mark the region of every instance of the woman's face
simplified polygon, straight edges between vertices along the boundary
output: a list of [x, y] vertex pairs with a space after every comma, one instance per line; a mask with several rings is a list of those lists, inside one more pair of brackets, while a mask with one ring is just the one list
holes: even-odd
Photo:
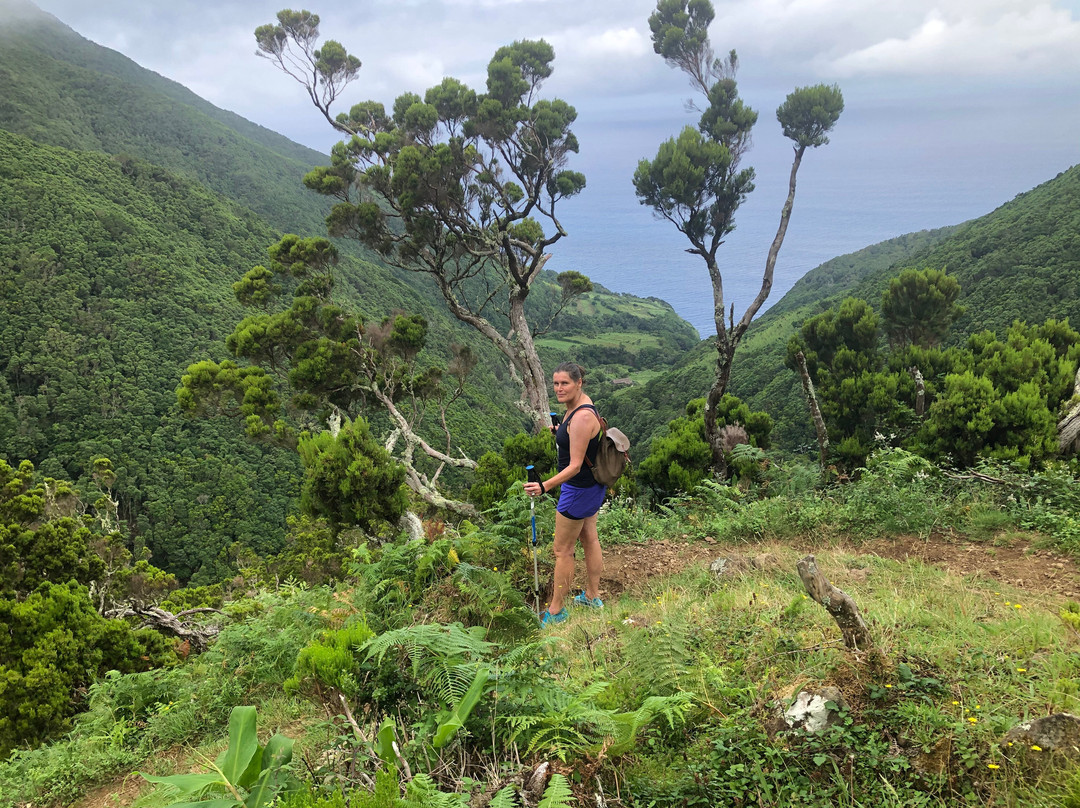
[[581, 381], [575, 382], [567, 372], [557, 372], [553, 374], [553, 387], [557, 401], [564, 404], [568, 401], [573, 400], [580, 391], [582, 386]]

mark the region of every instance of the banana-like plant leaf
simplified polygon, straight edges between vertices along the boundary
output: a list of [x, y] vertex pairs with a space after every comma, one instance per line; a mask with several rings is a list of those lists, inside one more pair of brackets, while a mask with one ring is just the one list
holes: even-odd
[[168, 808], [238, 808], [242, 805], [237, 800], [230, 798], [218, 798], [216, 799], [185, 803], [178, 803], [170, 804]]
[[261, 808], [268, 805], [275, 799], [278, 785], [276, 776], [277, 772], [270, 769], [262, 770], [261, 775], [243, 803], [246, 808]]
[[294, 740], [278, 734], [274, 736], [268, 742], [261, 756], [264, 767], [258, 779], [254, 784], [244, 802], [245, 808], [262, 808], [272, 803], [281, 787], [282, 783], [280, 769], [291, 760]]
[[262, 746], [258, 746], [247, 767], [241, 776], [234, 784], [244, 789], [250, 789], [252, 785], [256, 782], [263, 768], [263, 759], [265, 754]]
[[436, 732], [432, 744], [435, 749], [440, 749], [445, 746], [456, 733], [460, 729], [482, 697], [490, 675], [489, 670], [485, 667], [480, 667], [469, 688], [447, 719], [441, 723]]
[[237, 706], [231, 712], [229, 722], [229, 747], [217, 758], [216, 765], [229, 784], [237, 784], [248, 769], [259, 750], [256, 728], [256, 708], [252, 706]]
[[375, 747], [377, 755], [387, 768], [396, 770], [397, 764], [397, 756], [393, 748], [396, 736], [395, 724], [393, 718], [387, 717], [382, 723], [377, 733]]

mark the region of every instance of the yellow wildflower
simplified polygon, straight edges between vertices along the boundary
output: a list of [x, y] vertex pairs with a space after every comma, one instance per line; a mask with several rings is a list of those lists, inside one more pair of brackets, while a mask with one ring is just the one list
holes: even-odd
[[1037, 745], [1032, 745], [1031, 748], [1034, 751], [1039, 752], [1043, 751], [1041, 747]]
[[967, 719], [970, 723], [975, 724], [978, 722], [978, 719], [974, 717], [970, 717]]
[[1000, 768], [1000, 766], [996, 764], [991, 763], [986, 766], [990, 769], [995, 770]]
[[1022, 673], [1026, 672], [1028, 670], [1025, 668], [1016, 668], [1017, 672]]

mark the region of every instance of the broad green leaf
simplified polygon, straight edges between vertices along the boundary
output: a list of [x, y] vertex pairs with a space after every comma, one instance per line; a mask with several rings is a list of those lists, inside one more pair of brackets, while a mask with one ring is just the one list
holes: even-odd
[[440, 724], [433, 740], [432, 744], [435, 749], [440, 749], [449, 741], [464, 724], [470, 714], [482, 697], [489, 678], [489, 672], [487, 668], [480, 666], [469, 688], [447, 720]]
[[257, 808], [268, 805], [274, 800], [281, 785], [279, 777], [281, 767], [285, 765], [291, 760], [294, 740], [278, 734], [272, 737], [263, 751], [262, 756], [264, 767], [261, 773], [244, 802], [245, 808]]
[[231, 712], [229, 722], [229, 747], [217, 758], [217, 766], [229, 783], [237, 784], [259, 750], [256, 728], [256, 708], [252, 706], [237, 706]]
[[254, 785], [244, 802], [245, 808], [260, 808], [268, 805], [274, 800], [277, 789], [277, 784], [274, 770], [266, 769], [262, 773], [258, 780]]
[[250, 789], [252, 785], [258, 778], [263, 768], [263, 760], [265, 753], [262, 746], [258, 746], [242, 775], [232, 784], [245, 789]]
[[393, 745], [396, 734], [394, 720], [388, 716], [381, 724], [376, 737], [376, 752], [381, 761], [389, 768], [396, 769], [397, 763], [397, 756], [393, 749]]
[[288, 764], [292, 759], [294, 740], [280, 734], [275, 734], [267, 743], [263, 751], [262, 757], [264, 769], [275, 770]]
[[218, 799], [206, 800], [195, 802], [170, 804], [167, 808], [237, 808], [243, 804], [231, 798], [222, 798]]

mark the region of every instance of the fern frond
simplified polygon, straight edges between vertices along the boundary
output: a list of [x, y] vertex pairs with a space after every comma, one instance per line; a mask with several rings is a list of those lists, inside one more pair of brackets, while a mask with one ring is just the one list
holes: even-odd
[[393, 647], [401, 647], [407, 652], [414, 665], [414, 671], [418, 672], [421, 660], [428, 655], [441, 660], [446, 660], [452, 665], [469, 660], [482, 660], [488, 657], [495, 646], [483, 639], [484, 631], [482, 627], [464, 628], [460, 623], [448, 624], [420, 624], [386, 632], [370, 640], [364, 647], [369, 660], [374, 658], [381, 663], [386, 653]]
[[694, 645], [698, 642], [696, 626], [682, 614], [668, 613], [662, 625], [628, 634], [624, 652], [632, 676], [639, 680], [649, 695], [669, 695], [685, 689], [684, 684], [694, 664]]
[[680, 693], [670, 696], [655, 696], [647, 698], [636, 711], [616, 714], [612, 719], [616, 729], [612, 741], [607, 753], [614, 756], [624, 754], [634, 747], [639, 730], [659, 717], [663, 717], [672, 728], [684, 721], [687, 713], [692, 708], [693, 700], [689, 693]]
[[564, 641], [554, 636], [546, 636], [535, 641], [521, 644], [514, 647], [501, 657], [500, 664], [507, 668], [514, 669], [533, 665], [539, 657], [552, 656], [550, 648]]
[[496, 793], [488, 804], [488, 808], [518, 808], [518, 802], [514, 786], [508, 785]]
[[552, 777], [537, 808], [572, 808], [573, 794], [570, 787], [569, 782], [565, 776], [556, 772]]
[[407, 784], [405, 797], [400, 800], [399, 804], [400, 808], [465, 808], [468, 804], [468, 795], [456, 794], [441, 792], [430, 776], [424, 773], [419, 773]]

